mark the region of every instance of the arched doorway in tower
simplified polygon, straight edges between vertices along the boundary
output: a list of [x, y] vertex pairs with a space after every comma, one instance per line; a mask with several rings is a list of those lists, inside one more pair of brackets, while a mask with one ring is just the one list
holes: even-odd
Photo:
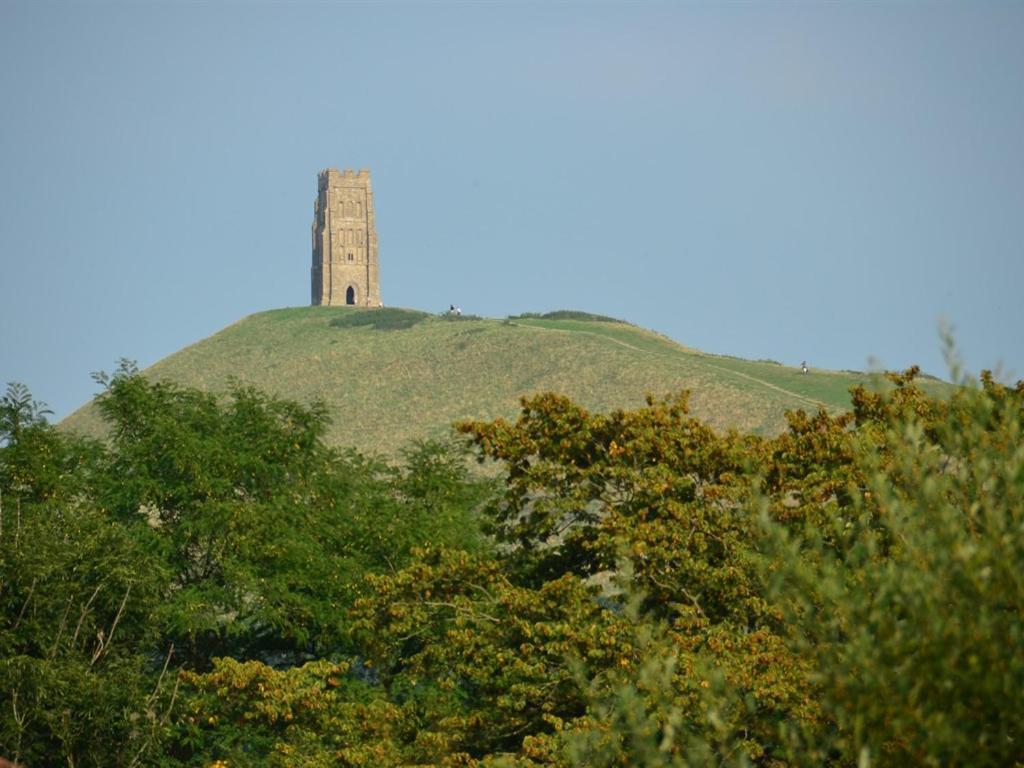
[[356, 305], [356, 291], [354, 286], [348, 286], [346, 293], [346, 305]]

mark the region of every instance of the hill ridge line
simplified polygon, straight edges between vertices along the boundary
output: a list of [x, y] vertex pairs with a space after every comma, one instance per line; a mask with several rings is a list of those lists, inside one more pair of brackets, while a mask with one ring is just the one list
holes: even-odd
[[[628, 323], [593, 320], [594, 314], [566, 311], [566, 317], [460, 318], [473, 321], [461, 326], [424, 311], [395, 308], [352, 313], [345, 308], [294, 307], [251, 314], [145, 368], [145, 376], [207, 391], [226, 391], [232, 378], [276, 396], [302, 403], [323, 401], [333, 416], [323, 432], [326, 443], [395, 459], [412, 441], [447, 436], [454, 420], [516, 418], [523, 397], [539, 391], [558, 392], [594, 413], [636, 407], [645, 393], [685, 389], [693, 391], [692, 414], [717, 430], [737, 429], [772, 435], [787, 429], [784, 413], [798, 409], [840, 411], [849, 408], [849, 386], [867, 383], [866, 376], [845, 372], [812, 372], [804, 377], [797, 368], [710, 354], [685, 346], [662, 334]], [[109, 432], [93, 401], [61, 421], [64, 428], [105, 440]], [[562, 333], [523, 333], [524, 328]]]

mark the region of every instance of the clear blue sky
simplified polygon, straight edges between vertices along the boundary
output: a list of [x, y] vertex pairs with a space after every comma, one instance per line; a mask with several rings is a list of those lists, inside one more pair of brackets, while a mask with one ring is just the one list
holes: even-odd
[[707, 351], [830, 368], [900, 367], [913, 363], [945, 375], [938, 335], [940, 319], [951, 323], [970, 370], [1002, 364], [1017, 378], [1024, 372], [1024, 3], [803, 4], [799, 3], [616, 4], [47, 3], [0, 1], [0, 381], [21, 380], [61, 418], [97, 391], [88, 374], [128, 356], [145, 366], [255, 311], [309, 303], [310, 226], [318, 171], [326, 167], [370, 168], [374, 182], [385, 303], [439, 311], [453, 302], [485, 317], [572, 307], [621, 317]]

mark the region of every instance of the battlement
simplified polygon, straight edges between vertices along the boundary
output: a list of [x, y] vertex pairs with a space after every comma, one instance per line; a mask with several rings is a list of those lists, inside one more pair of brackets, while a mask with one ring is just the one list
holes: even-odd
[[364, 183], [368, 185], [370, 180], [370, 172], [366, 169], [360, 169], [357, 171], [350, 169], [339, 170], [335, 168], [329, 168], [321, 171], [318, 175], [320, 189], [323, 189], [332, 184], [347, 183]]

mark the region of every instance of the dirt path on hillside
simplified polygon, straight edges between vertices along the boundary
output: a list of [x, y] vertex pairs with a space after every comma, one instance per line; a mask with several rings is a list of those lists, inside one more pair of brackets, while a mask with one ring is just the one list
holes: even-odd
[[763, 380], [745, 373], [722, 367], [708, 362], [706, 365], [721, 371], [745, 378], [760, 384], [766, 387], [791, 396], [809, 403], [829, 410], [835, 408], [825, 402], [800, 394]]
[[[751, 375], [714, 364], [706, 361], [702, 361], [708, 367], [749, 380], [768, 388], [821, 408], [833, 411], [833, 407], [826, 403], [779, 386]], [[551, 328], [529, 324], [513, 323], [517, 327], [545, 331], [551, 331], [565, 333], [580, 333], [598, 337], [602, 339], [645, 354], [657, 355], [662, 353], [638, 347], [616, 338], [592, 331], [588, 331]]]

